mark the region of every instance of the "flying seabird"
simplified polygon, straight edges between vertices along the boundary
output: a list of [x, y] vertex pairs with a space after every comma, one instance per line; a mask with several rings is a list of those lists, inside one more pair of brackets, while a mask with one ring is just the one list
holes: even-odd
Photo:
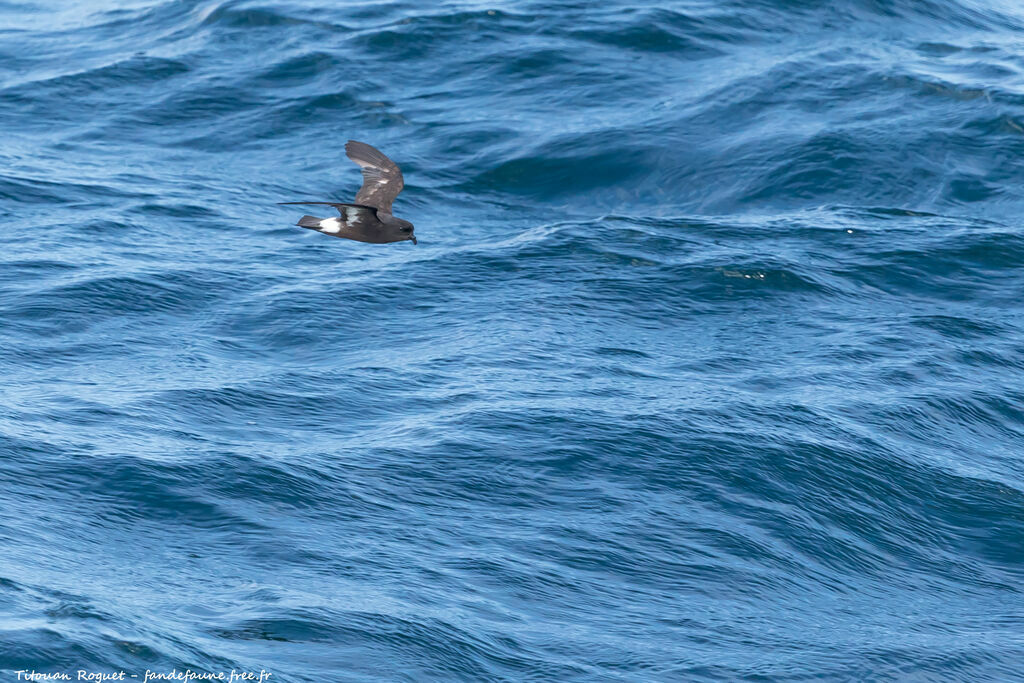
[[279, 204], [315, 204], [332, 206], [340, 212], [340, 218], [323, 219], [307, 215], [299, 219], [297, 225], [341, 238], [372, 243], [386, 243], [410, 240], [417, 245], [413, 223], [392, 216], [392, 203], [404, 186], [403, 176], [398, 166], [380, 151], [366, 143], [350, 140], [345, 144], [346, 156], [361, 167], [364, 182], [355, 197], [355, 203], [318, 202], [314, 201], [284, 202]]

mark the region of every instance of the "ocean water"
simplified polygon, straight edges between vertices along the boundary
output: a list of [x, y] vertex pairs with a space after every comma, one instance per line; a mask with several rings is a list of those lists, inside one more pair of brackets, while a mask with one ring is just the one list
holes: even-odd
[[[25, 681], [27, 673], [149, 675], [272, 673], [271, 681], [1024, 681], [1024, 6], [1008, 0], [790, 0], [349, 2], [201, 0], [0, 0], [0, 679]], [[342, 149], [349, 137], [378, 146], [401, 165], [407, 182], [394, 213], [415, 222], [419, 246], [357, 244], [294, 227], [302, 199], [351, 201], [361, 177]]]

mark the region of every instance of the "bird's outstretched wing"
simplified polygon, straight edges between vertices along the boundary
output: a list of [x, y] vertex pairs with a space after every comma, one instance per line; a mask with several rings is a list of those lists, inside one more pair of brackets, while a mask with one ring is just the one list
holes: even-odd
[[377, 216], [377, 207], [358, 204], [327, 202], [309, 201], [301, 201], [297, 202], [279, 202], [280, 205], [324, 205], [331, 206], [338, 210], [342, 218], [346, 220], [351, 220], [364, 217], [371, 218], [374, 223], [380, 222]]
[[404, 179], [398, 166], [381, 152], [375, 148], [365, 143], [349, 140], [345, 147], [347, 156], [362, 168], [363, 183], [355, 198], [355, 203], [370, 206], [390, 215], [393, 201], [404, 187]]

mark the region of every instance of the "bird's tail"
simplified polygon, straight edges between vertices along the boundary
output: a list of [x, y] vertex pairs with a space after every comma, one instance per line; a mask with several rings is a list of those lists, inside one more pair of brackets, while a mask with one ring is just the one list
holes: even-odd
[[320, 228], [321, 219], [310, 215], [304, 215], [298, 220], [297, 225], [305, 228], [316, 229]]

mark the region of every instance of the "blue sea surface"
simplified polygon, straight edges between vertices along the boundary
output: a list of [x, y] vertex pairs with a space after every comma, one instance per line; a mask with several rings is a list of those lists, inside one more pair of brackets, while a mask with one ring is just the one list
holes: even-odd
[[[0, 0], [0, 679], [16, 681], [31, 673], [190, 673], [271, 672], [269, 683], [379, 681], [1024, 681], [1024, 5], [1008, 0], [680, 0], [676, 2], [193, 0]], [[403, 167], [406, 185], [394, 213], [415, 223], [419, 244], [359, 244], [295, 227], [303, 211], [330, 216], [330, 207], [277, 206], [295, 200], [351, 201], [362, 179], [342, 148], [349, 138], [376, 145]]]

